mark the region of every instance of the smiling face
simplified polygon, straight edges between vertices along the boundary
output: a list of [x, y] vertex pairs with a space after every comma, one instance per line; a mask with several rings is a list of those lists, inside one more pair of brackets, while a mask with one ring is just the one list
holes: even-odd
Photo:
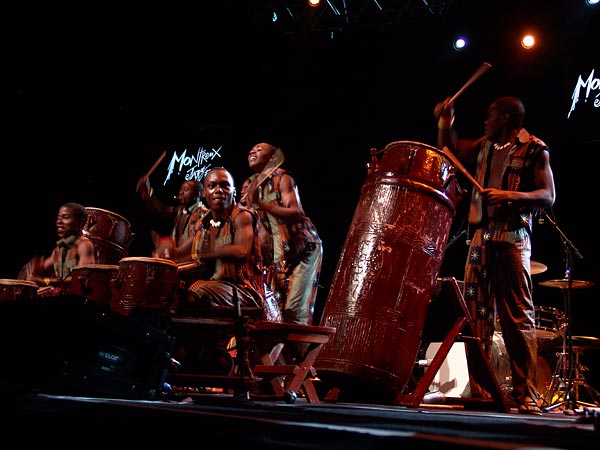
[[219, 213], [230, 208], [233, 204], [235, 196], [235, 189], [233, 177], [231, 175], [226, 169], [216, 168], [208, 172], [204, 179], [204, 191], [207, 207], [212, 210]]
[[84, 224], [82, 218], [80, 218], [72, 208], [66, 205], [60, 207], [56, 220], [56, 226], [57, 234], [60, 239], [63, 239], [72, 235], [76, 235], [80, 233]]
[[273, 155], [275, 151], [275, 147], [267, 143], [258, 143], [249, 151], [248, 158], [249, 167], [253, 172], [258, 173], [262, 171]]

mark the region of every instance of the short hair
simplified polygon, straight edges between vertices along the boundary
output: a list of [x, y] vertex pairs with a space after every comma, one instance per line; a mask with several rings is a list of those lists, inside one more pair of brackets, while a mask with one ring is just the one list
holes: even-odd
[[499, 98], [494, 101], [492, 107], [500, 113], [504, 113], [508, 115], [507, 126], [513, 129], [521, 128], [523, 124], [525, 116], [525, 108], [523, 103], [519, 98], [512, 96], [505, 96]]
[[199, 196], [203, 196], [204, 189], [202, 181], [193, 180], [193, 179], [191, 180], [186, 180], [182, 183], [182, 187], [185, 184], [189, 184]]
[[69, 208], [72, 212], [74, 217], [78, 219], [83, 223], [84, 223], [87, 217], [87, 209], [82, 205], [78, 203], [72, 202], [68, 202], [64, 204], [63, 203], [63, 207]]

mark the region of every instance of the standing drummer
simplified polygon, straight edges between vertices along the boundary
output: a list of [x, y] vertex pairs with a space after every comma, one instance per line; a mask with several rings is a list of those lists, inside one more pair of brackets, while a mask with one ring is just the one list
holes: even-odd
[[[536, 386], [537, 347], [530, 261], [532, 224], [535, 209], [551, 207], [555, 200], [555, 189], [548, 148], [543, 141], [527, 132], [523, 127], [525, 109], [521, 99], [505, 95], [493, 101], [488, 109], [484, 136], [474, 140], [460, 139], [452, 127], [454, 120], [454, 104], [449, 98], [435, 105], [434, 115], [438, 123], [437, 143], [440, 148], [447, 147], [465, 166], [474, 168], [475, 179], [483, 190], [473, 188], [469, 216], [472, 235], [465, 267], [464, 297], [468, 304], [485, 351], [490, 357], [496, 310], [510, 363], [513, 390], [512, 396], [519, 413], [541, 414], [540, 403], [541, 399]], [[471, 397], [481, 397], [486, 395], [483, 389], [471, 376]]]
[[191, 243], [194, 233], [194, 227], [201, 214], [208, 211], [201, 201], [203, 190], [201, 183], [194, 180], [186, 180], [182, 182], [177, 197], [178, 205], [174, 206], [163, 203], [154, 193], [148, 177], [144, 176], [137, 182], [137, 189], [144, 203], [145, 208], [154, 218], [158, 220], [163, 228], [169, 228], [167, 232], [153, 231], [153, 240], [155, 248], [153, 252], [154, 257], [171, 259], [177, 262], [191, 262]]
[[37, 256], [30, 260], [21, 271], [20, 275], [23, 279], [35, 282], [40, 288], [39, 293], [43, 296], [54, 296], [66, 293], [71, 280], [72, 271], [75, 266], [96, 263], [95, 247], [92, 241], [83, 234], [83, 228], [86, 222], [87, 212], [85, 207], [77, 203], [70, 202], [64, 204], [59, 208], [56, 220], [57, 234], [59, 238], [51, 255], [47, 257]]

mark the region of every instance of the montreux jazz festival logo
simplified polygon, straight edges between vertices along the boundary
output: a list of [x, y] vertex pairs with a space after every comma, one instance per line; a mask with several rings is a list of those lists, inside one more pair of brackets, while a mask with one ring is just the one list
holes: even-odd
[[167, 175], [164, 181], [163, 185], [165, 185], [175, 171], [179, 174], [184, 174], [184, 180], [192, 180], [201, 181], [211, 168], [213, 161], [217, 158], [221, 158], [220, 152], [223, 146], [222, 145], [217, 148], [208, 149], [200, 146], [194, 155], [193, 153], [188, 154], [187, 148], [180, 155], [175, 151], [168, 166]]
[[585, 96], [584, 102], [587, 102], [591, 98], [593, 98], [593, 108], [600, 108], [600, 78], [594, 78], [594, 70], [593, 68], [588, 77], [584, 80], [581, 75], [579, 75], [575, 88], [572, 95], [572, 100], [571, 107], [567, 116], [568, 119], [579, 101], [582, 94]]

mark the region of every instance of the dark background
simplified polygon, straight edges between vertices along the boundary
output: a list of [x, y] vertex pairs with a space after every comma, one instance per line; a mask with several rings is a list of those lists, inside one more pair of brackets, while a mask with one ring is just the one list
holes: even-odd
[[[303, 9], [297, 1], [288, 2], [299, 13], [295, 22], [281, 13], [282, 25], [269, 23], [271, 6], [282, 2], [177, 1], [159, 5], [110, 1], [99, 4], [24, 0], [7, 4], [3, 27], [5, 34], [3, 58], [4, 167], [1, 188], [5, 209], [1, 225], [6, 249], [0, 265], [0, 277], [11, 279], [34, 254], [50, 254], [56, 239], [54, 220], [59, 206], [68, 200], [112, 211], [128, 219], [135, 236], [128, 256], [150, 256], [149, 226], [134, 186], [162, 152], [196, 151], [200, 146], [223, 145], [219, 164], [231, 170], [239, 186], [249, 173], [246, 156], [253, 143], [269, 141], [283, 148], [287, 167], [296, 174], [304, 208], [317, 227], [324, 244], [324, 262], [317, 308], [318, 314], [326, 298], [365, 177], [370, 148], [382, 149], [390, 142], [408, 140], [434, 145], [437, 130], [432, 111], [436, 102], [454, 94], [485, 60], [493, 68], [460, 96], [456, 103], [456, 129], [465, 137], [479, 137], [489, 102], [504, 94], [522, 97], [527, 110], [526, 128], [549, 144], [557, 192], [556, 205], [549, 211], [559, 228], [546, 223], [534, 226], [533, 259], [549, 266], [547, 271], [534, 277], [534, 282], [565, 277], [567, 248], [560, 234], [565, 235], [584, 257], [574, 259], [573, 278], [595, 283], [594, 288], [574, 290], [570, 296], [573, 334], [597, 336], [599, 264], [597, 253], [597, 157], [600, 138], [598, 85], [586, 102], [583, 92], [572, 116], [567, 119], [578, 75], [599, 77], [600, 7], [586, 8], [582, 1], [432, 1], [436, 9], [424, 12], [421, 1], [380, 2], [395, 12], [381, 20], [373, 11], [374, 2], [348, 1], [356, 13], [361, 5], [365, 12], [344, 23], [329, 10], [317, 12]], [[447, 249], [440, 276], [462, 276], [467, 247], [463, 236]], [[182, 179], [175, 176], [162, 187], [167, 168], [163, 162], [151, 178], [158, 195], [169, 202]], [[535, 285], [536, 304], [563, 309], [563, 290]], [[540, 34], [539, 47], [527, 54], [519, 47], [518, 36], [528, 26]], [[462, 52], [453, 51], [451, 39], [458, 32], [467, 32], [473, 46]], [[450, 239], [464, 228], [467, 200], [458, 204]], [[594, 349], [587, 356], [592, 368], [599, 355]]]

